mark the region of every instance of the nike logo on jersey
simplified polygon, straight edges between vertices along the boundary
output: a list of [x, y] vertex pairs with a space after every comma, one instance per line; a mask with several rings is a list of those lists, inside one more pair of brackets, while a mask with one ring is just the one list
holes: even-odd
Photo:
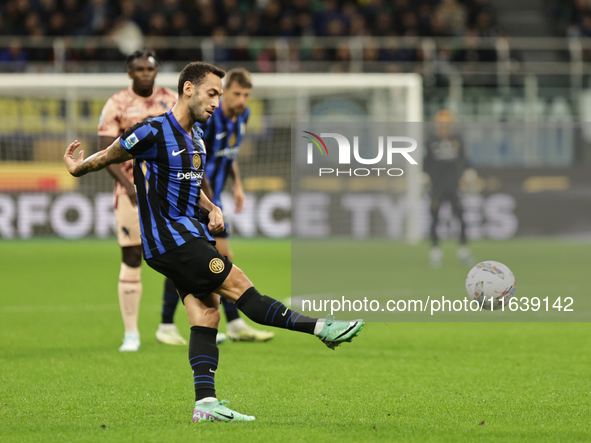
[[281, 315], [284, 316], [285, 316], [289, 309], [290, 308], [286, 308], [285, 312]]
[[214, 373], [216, 372], [210, 368], [209, 371], [209, 372]]
[[226, 132], [226, 131], [219, 133], [215, 135], [216, 140], [220, 140], [225, 137], [227, 133]]
[[186, 150], [187, 149], [182, 149], [184, 150], [176, 151], [172, 151], [172, 155], [175, 156], [177, 156]]

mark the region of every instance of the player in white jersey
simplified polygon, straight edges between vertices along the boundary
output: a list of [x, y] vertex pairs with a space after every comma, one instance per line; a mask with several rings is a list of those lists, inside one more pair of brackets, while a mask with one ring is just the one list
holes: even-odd
[[[141, 249], [140, 228], [133, 177], [133, 160], [120, 164], [109, 165], [108, 170], [115, 180], [114, 202], [118, 242], [122, 251], [122, 260], [118, 286], [119, 300], [125, 331], [124, 339], [119, 351], [137, 351], [141, 345], [138, 327], [139, 306], [142, 293], [141, 272]], [[98, 151], [106, 149], [131, 126], [148, 118], [157, 116], [169, 110], [177, 102], [177, 94], [172, 90], [154, 85], [158, 69], [158, 64], [154, 52], [147, 50], [135, 52], [128, 57], [126, 63], [132, 86], [115, 93], [106, 103], [101, 113], [98, 131], [99, 141]], [[165, 341], [171, 344], [186, 344], [186, 340], [179, 334], [175, 324], [167, 325], [164, 331], [159, 331]]]

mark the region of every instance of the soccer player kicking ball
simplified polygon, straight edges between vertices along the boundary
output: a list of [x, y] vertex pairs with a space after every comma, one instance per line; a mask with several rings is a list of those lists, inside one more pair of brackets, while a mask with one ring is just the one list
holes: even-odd
[[[215, 341], [220, 318], [218, 294], [231, 301], [248, 317], [256, 323], [317, 335], [329, 348], [334, 349], [344, 342], [350, 342], [363, 327], [364, 321], [326, 321], [305, 316], [291, 310], [275, 299], [260, 294], [242, 271], [217, 251], [212, 244], [214, 235], [225, 227], [221, 210], [206, 197], [200, 188], [204, 173], [205, 152], [201, 129], [194, 127], [195, 122], [205, 123], [219, 105], [225, 72], [209, 64], [194, 62], [186, 66], [180, 74], [178, 86], [179, 100], [167, 113], [133, 126], [105, 150], [84, 159], [82, 150], [76, 159], [73, 152], [81, 145], [75, 140], [66, 150], [64, 158], [68, 172], [77, 177], [135, 158], [134, 172], [141, 227], [143, 253], [147, 264], [173, 281], [183, 301], [191, 326], [189, 349], [189, 361], [193, 371], [196, 399], [193, 421], [251, 421], [255, 418], [231, 410], [216, 398], [214, 377], [218, 364], [219, 352]], [[209, 212], [205, 217], [200, 217], [200, 210]]]
[[[205, 124], [197, 123], [203, 131], [203, 139], [207, 152], [205, 166], [205, 179], [202, 183], [202, 188], [212, 203], [222, 209], [221, 195], [228, 177], [232, 180], [235, 206], [235, 213], [241, 213], [245, 196], [239, 171], [237, 158], [250, 112], [247, 106], [252, 86], [250, 74], [246, 69], [238, 68], [229, 71], [225, 77], [224, 98], [209, 120]], [[226, 325], [227, 337], [232, 341], [265, 342], [274, 338], [274, 332], [252, 328], [240, 317], [235, 305], [229, 300], [222, 298], [221, 302], [223, 306], [227, 321]], [[165, 285], [169, 288], [164, 292], [161, 329], [167, 323], [171, 323], [179, 298], [171, 282], [168, 278]], [[229, 236], [229, 228], [226, 224], [226, 229], [214, 235], [216, 249], [233, 262]], [[218, 333], [218, 343], [221, 342], [222, 333]]]

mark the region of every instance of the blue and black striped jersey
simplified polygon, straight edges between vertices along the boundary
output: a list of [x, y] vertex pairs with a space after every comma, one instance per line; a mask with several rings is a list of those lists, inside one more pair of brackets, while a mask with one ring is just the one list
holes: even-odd
[[199, 206], [201, 183], [204, 175], [205, 159], [205, 147], [202, 139], [203, 131], [194, 125], [190, 134], [183, 129], [173, 115], [171, 110], [164, 114], [137, 124], [128, 129], [120, 138], [120, 143], [134, 158], [134, 178], [138, 202], [143, 251], [146, 260], [164, 253], [196, 238], [204, 238], [209, 241], [214, 241], [206, 225], [199, 220]]
[[224, 187], [227, 177], [238, 154], [241, 142], [245, 133], [245, 129], [250, 113], [250, 109], [246, 108], [245, 112], [239, 115], [235, 122], [225, 116], [222, 110], [220, 102], [220, 107], [215, 110], [212, 116], [207, 123], [199, 125], [203, 130], [204, 133], [203, 138], [207, 152], [207, 159], [205, 169], [205, 174], [211, 185], [213, 193], [212, 203], [221, 208], [221, 193]]

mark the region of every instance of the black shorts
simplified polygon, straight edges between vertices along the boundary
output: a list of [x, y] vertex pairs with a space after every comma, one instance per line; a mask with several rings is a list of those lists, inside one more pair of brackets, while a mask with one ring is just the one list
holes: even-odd
[[227, 258], [219, 253], [213, 244], [205, 239], [198, 238], [163, 254], [146, 260], [147, 265], [172, 280], [182, 300], [190, 293], [197, 298], [205, 297], [216, 290], [226, 279], [233, 265]]

